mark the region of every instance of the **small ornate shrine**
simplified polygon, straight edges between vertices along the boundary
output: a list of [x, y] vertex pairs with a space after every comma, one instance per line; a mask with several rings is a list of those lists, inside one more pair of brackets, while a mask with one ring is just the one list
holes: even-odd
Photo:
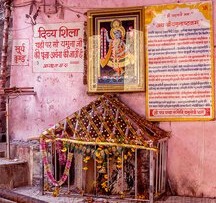
[[157, 126], [140, 116], [120, 101], [116, 95], [105, 94], [47, 130], [41, 134], [40, 139], [44, 170], [43, 185], [43, 190], [47, 192], [52, 192], [54, 196], [60, 193], [69, 194], [78, 193], [82, 195], [95, 195], [100, 197], [109, 196], [109, 198], [122, 198], [130, 200], [148, 201], [152, 203], [154, 199], [165, 192], [166, 174], [167, 140], [170, 134], [164, 131]]

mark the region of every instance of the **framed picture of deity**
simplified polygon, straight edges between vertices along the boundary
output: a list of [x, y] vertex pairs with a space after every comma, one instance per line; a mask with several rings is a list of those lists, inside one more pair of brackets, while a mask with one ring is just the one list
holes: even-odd
[[89, 11], [87, 12], [88, 20], [87, 25], [88, 35], [87, 33], [88, 41], [88, 67], [87, 71], [88, 87], [88, 92], [96, 93], [101, 92], [125, 92], [144, 91], [145, 86], [144, 65], [144, 57], [143, 14], [143, 8], [137, 7], [131, 8], [108, 9]]

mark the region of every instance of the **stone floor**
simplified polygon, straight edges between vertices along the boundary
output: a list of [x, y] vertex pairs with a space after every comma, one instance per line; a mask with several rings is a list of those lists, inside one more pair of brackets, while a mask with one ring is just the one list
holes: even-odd
[[[42, 200], [46, 201], [49, 203], [86, 203], [90, 202], [95, 203], [132, 203], [132, 201], [105, 199], [94, 199], [94, 201], [89, 201], [92, 199], [85, 197], [53, 197], [51, 194], [41, 195], [40, 188], [36, 187], [18, 187], [20, 188], [15, 188], [14, 191], [18, 193], [36, 198]], [[171, 196], [163, 199], [166, 199], [164, 200], [154, 202], [157, 203], [216, 203], [216, 199], [207, 198], [203, 198], [183, 197], [175, 196]]]
[[172, 197], [168, 197], [165, 201], [158, 201], [155, 203], [216, 203], [216, 199], [206, 198], [199, 198], [187, 197], [171, 196]]

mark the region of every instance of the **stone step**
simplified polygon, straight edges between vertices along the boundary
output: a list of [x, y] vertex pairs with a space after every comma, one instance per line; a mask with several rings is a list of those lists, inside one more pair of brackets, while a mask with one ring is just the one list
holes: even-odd
[[23, 161], [13, 160], [9, 160], [4, 158], [0, 158], [0, 174], [4, 174], [0, 179], [0, 188], [8, 188], [10, 189], [21, 186], [27, 186], [29, 183], [29, 170], [27, 162]]
[[17, 202], [5, 199], [0, 197], [0, 202], [3, 203], [17, 203]]
[[10, 203], [15, 203], [12, 201], [15, 201], [17, 203], [48, 203], [48, 202], [31, 197], [33, 196], [22, 195], [24, 194], [19, 194], [11, 190], [5, 189], [0, 189], [0, 197], [4, 199], [9, 200], [12, 202]]

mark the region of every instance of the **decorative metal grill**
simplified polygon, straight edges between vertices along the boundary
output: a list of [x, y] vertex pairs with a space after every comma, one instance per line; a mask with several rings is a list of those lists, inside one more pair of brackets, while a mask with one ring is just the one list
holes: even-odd
[[[59, 192], [70, 194], [76, 192], [87, 195], [107, 196], [115, 198], [122, 198], [130, 200], [135, 200], [153, 202], [153, 199], [165, 192], [166, 178], [166, 167], [167, 141], [169, 134], [137, 114], [125, 105], [114, 95], [106, 94], [97, 99], [49, 129], [42, 133], [40, 137], [41, 149], [43, 157], [43, 166], [45, 173], [43, 179], [43, 190], [49, 191], [53, 190], [53, 195], [57, 195]], [[65, 192], [65, 185], [67, 189]]]

